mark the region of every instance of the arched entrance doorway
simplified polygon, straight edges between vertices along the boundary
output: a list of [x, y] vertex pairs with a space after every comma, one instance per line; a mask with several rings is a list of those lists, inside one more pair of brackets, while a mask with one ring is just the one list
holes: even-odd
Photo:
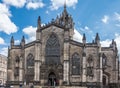
[[109, 79], [107, 75], [103, 75], [103, 88], [108, 88], [109, 86], [108, 87]]
[[103, 76], [103, 86], [106, 86], [107, 85], [106, 80], [107, 82], [106, 77], [107, 76]]
[[54, 72], [50, 72], [52, 73], [49, 73], [48, 78], [48, 85], [51, 86], [58, 86], [59, 82], [58, 84], [58, 80]]

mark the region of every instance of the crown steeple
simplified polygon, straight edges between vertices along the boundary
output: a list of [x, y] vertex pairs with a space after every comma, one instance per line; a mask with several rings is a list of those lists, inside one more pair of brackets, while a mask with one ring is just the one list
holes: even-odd
[[66, 9], [66, 0], [65, 0], [64, 5], [64, 12]]

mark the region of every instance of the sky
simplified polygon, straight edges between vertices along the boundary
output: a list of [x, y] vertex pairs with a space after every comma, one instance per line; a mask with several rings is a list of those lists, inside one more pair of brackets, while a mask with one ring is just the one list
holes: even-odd
[[[20, 44], [21, 39], [24, 34], [26, 40], [26, 44], [27, 43], [32, 41], [35, 40], [37, 25], [37, 20], [39, 15], [40, 17], [43, 25], [51, 21], [52, 18], [56, 18], [56, 16], [61, 14], [63, 10], [64, 4], [66, 2], [67, 9], [68, 13], [72, 15], [74, 23], [75, 23], [74, 29], [75, 29], [74, 39], [81, 42], [83, 33], [87, 34], [86, 35], [87, 42], [92, 42], [95, 38], [96, 33], [99, 33], [101, 44], [104, 47], [109, 47], [110, 44], [113, 38], [116, 41], [119, 52], [120, 50], [120, 0], [65, 0], [67, 1], [63, 0], [0, 0], [0, 54], [7, 56], [8, 46], [10, 46], [10, 42], [11, 36], [14, 36], [15, 42], [15, 44]], [[120, 56], [120, 51], [119, 54]]]

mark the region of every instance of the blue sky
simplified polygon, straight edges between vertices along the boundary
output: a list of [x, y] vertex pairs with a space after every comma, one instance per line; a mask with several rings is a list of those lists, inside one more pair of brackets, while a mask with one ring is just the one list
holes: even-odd
[[[35, 33], [37, 24], [37, 20], [38, 16], [41, 16], [42, 24], [44, 24], [50, 22], [52, 18], [56, 18], [56, 16], [61, 14], [63, 10], [63, 6], [65, 2], [65, 0], [0, 0], [0, 54], [7, 55], [7, 49], [10, 44], [11, 35], [12, 36], [14, 36], [15, 42], [16, 44], [20, 44], [21, 39], [23, 35], [25, 36], [26, 40], [26, 42], [30, 42], [34, 40], [35, 40]], [[109, 43], [110, 45], [112, 39], [116, 39], [115, 40], [117, 43], [118, 50], [120, 50], [120, 0], [66, 0], [67, 9], [69, 13], [70, 14], [71, 14], [75, 23], [75, 33], [76, 33], [75, 37], [77, 41], [81, 41], [81, 40], [83, 33], [85, 33], [87, 38], [87, 42], [91, 42], [94, 39], [97, 32], [99, 33], [101, 41], [101, 45], [104, 46], [109, 46]]]

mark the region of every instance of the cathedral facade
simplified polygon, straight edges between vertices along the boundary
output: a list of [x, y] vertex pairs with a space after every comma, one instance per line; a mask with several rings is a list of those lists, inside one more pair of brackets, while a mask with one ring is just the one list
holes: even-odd
[[99, 34], [97, 33], [95, 38], [93, 42], [91, 43], [87, 43], [85, 34], [83, 34], [83, 37], [82, 42], [78, 42], [74, 40], [73, 41], [74, 29], [74, 23], [72, 18], [69, 14], [66, 9], [66, 6], [64, 6], [64, 9], [61, 15], [56, 17], [56, 19], [51, 19], [53, 20], [49, 23], [43, 26], [41, 26], [41, 21], [40, 17], [38, 17], [36, 35], [36, 40], [26, 44], [24, 36], [23, 37], [21, 41], [20, 45], [15, 45], [14, 42], [14, 38], [12, 35], [11, 40], [11, 44], [9, 49], [8, 50], [8, 57], [7, 78], [7, 84], [10, 85], [20, 85], [18, 84], [28, 85], [31, 83], [35, 85], [33, 86], [38, 86], [41, 88], [44, 86], [46, 86], [45, 88], [47, 88], [47, 86], [63, 86], [65, 86], [60, 88], [69, 88], [67, 87], [76, 88], [83, 88], [81, 87], [90, 88], [117, 88], [118, 80], [118, 59], [119, 61], [117, 46], [116, 47], [116, 43], [113, 39], [109, 47], [101, 47]]

